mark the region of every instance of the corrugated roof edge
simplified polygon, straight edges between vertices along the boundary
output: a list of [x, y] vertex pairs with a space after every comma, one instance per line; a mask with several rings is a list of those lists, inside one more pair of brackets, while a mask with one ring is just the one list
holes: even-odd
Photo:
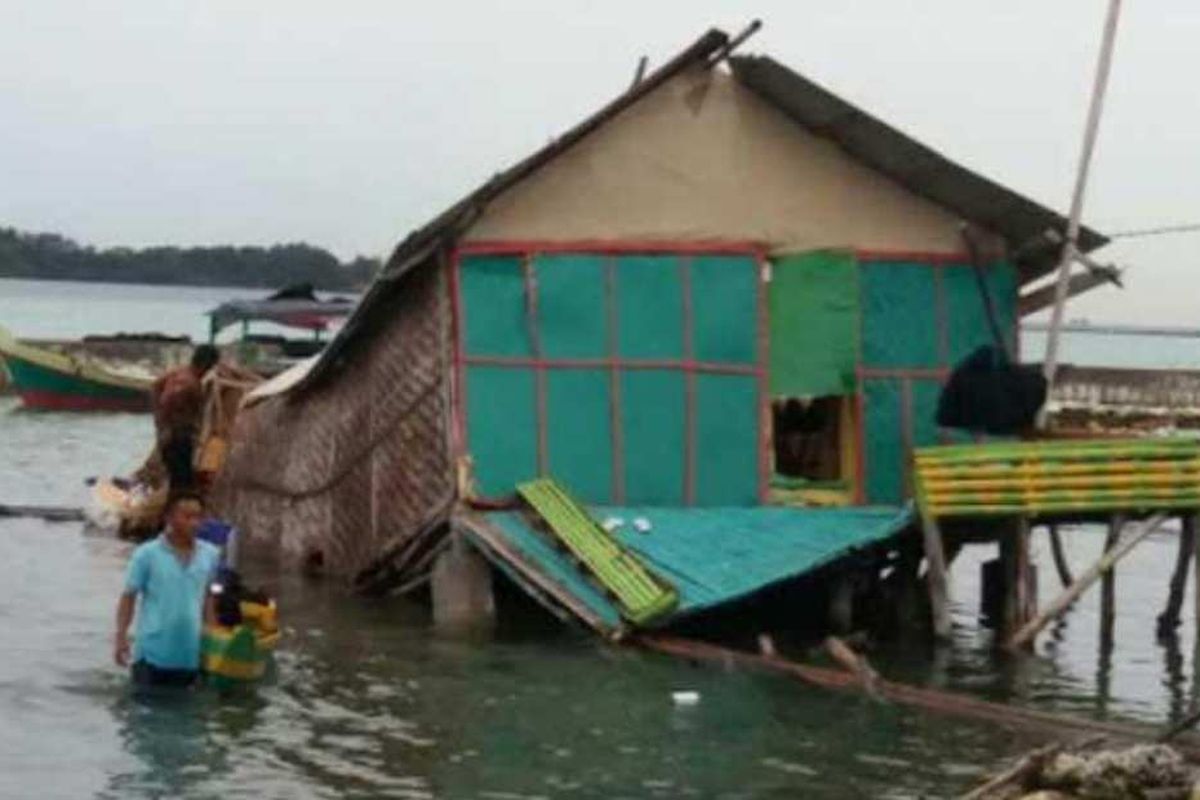
[[[907, 189], [963, 216], [967, 220], [1002, 235], [1015, 249], [1033, 241], [1050, 229], [1064, 231], [1067, 219], [1052, 210], [954, 162], [944, 156], [769, 57], [754, 55], [733, 57], [729, 60], [736, 79], [797, 123], [819, 135], [832, 140], [855, 159], [893, 179]], [[1028, 252], [1021, 260], [1022, 283], [1033, 280], [1054, 269], [1061, 249], [1049, 242], [1047, 247]], [[1108, 243], [1108, 239], [1092, 229], [1081, 228], [1079, 248], [1086, 253]]]
[[681, 71], [715, 54], [730, 41], [725, 31], [713, 28], [680, 53], [646, 76], [597, 112], [531, 155], [493, 177], [424, 226], [411, 232], [396, 248], [360, 302], [356, 311], [325, 349], [319, 361], [295, 390], [302, 391], [319, 380], [333, 367], [337, 365], [347, 346], [367, 325], [391, 285], [411, 269], [436, 254], [444, 247], [453, 243], [462, 232], [471, 225], [489, 202], [501, 193], [531, 174]]

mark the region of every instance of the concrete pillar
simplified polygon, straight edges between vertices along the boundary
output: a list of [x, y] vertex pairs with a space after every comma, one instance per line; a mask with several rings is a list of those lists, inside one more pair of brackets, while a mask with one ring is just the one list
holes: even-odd
[[495, 609], [490, 564], [466, 543], [459, 534], [453, 533], [450, 548], [438, 557], [432, 569], [431, 588], [434, 624], [438, 629], [454, 632], [476, 632], [490, 629], [495, 623]]

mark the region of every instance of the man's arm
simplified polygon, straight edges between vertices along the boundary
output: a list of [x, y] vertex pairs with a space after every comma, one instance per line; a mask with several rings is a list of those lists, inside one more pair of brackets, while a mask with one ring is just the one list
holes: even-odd
[[128, 591], [122, 593], [118, 601], [116, 617], [116, 629], [114, 645], [114, 660], [117, 665], [123, 667], [128, 666], [130, 657], [130, 648], [128, 632], [134, 614], [136, 594]]

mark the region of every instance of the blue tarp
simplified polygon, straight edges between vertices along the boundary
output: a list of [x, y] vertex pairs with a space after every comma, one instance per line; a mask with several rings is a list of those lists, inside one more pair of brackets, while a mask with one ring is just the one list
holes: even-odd
[[[724, 508], [601, 507], [591, 509], [597, 520], [619, 519], [624, 521], [613, 533], [641, 557], [646, 565], [677, 588], [681, 604], [663, 623], [743, 598], [767, 587], [810, 572], [851, 551], [891, 537], [911, 523], [911, 510], [892, 507], [835, 509], [803, 509], [778, 507]], [[621, 625], [618, 609], [551, 541], [548, 535], [533, 530], [520, 512], [494, 512], [485, 515], [490, 530], [503, 538], [504, 549], [520, 555], [520, 567], [482, 540], [484, 553], [509, 574], [536, 569], [541, 580], [585, 606], [598, 622], [613, 630]], [[644, 533], [634, 523], [643, 518], [651, 527]]]

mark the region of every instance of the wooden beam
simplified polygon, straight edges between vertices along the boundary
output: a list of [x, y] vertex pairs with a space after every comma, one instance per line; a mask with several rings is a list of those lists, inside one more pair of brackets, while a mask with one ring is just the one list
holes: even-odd
[[1127, 537], [1111, 551], [1107, 552], [1096, 562], [1070, 587], [1062, 593], [1044, 610], [1019, 630], [1008, 642], [1008, 648], [1018, 649], [1034, 639], [1039, 631], [1052, 620], [1060, 615], [1085, 591], [1139, 543], [1160, 527], [1168, 515], [1160, 512], [1145, 521], [1137, 532]]
[[[1018, 316], [1026, 316], [1037, 312], [1053, 305], [1055, 301], [1055, 284], [1050, 284], [1018, 297]], [[1111, 282], [1107, 277], [1095, 272], [1088, 271], [1076, 274], [1069, 279], [1067, 289], [1067, 297], [1071, 298], [1097, 287]]]
[[941, 531], [935, 519], [931, 516], [922, 518], [924, 549], [927, 566], [926, 581], [931, 605], [933, 634], [937, 639], [948, 640], [951, 634], [950, 595], [948, 584], [947, 565]]
[[[1153, 735], [1153, 729], [1138, 725], [1064, 716], [1022, 707], [986, 701], [972, 696], [907, 685], [879, 678], [871, 683], [880, 698], [890, 702], [930, 712], [990, 722], [1010, 727], [1017, 726], [1060, 734], [1102, 734], [1121, 741], [1144, 741]], [[739, 667], [777, 673], [817, 687], [843, 691], [864, 691], [861, 676], [849, 671], [824, 668], [799, 663], [774, 655], [764, 655], [731, 649], [700, 641], [647, 633], [636, 637], [632, 641], [648, 650], [696, 662], [712, 663], [726, 670]], [[1198, 754], [1195, 738], [1184, 734], [1174, 745], [1188, 757]]]
[[1179, 537], [1176, 561], [1170, 582], [1168, 598], [1164, 611], [1157, 617], [1156, 631], [1158, 638], [1164, 638], [1174, 636], [1179, 625], [1181, 612], [1188, 575], [1196, 546], [1196, 517], [1192, 514], [1186, 514], [1181, 519], [1181, 532]]
[[77, 522], [85, 519], [82, 509], [74, 507], [19, 505], [0, 504], [0, 518], [6, 517], [21, 518], [38, 518], [50, 522]]
[[[1111, 649], [1113, 644], [1113, 633], [1115, 621], [1115, 569], [1108, 569], [1101, 577], [1101, 611], [1100, 618], [1101, 630], [1100, 635], [1101, 649], [1106, 651]], [[1105, 555], [1111, 552], [1119, 542], [1125, 522], [1123, 515], [1114, 514], [1110, 519], [1104, 545], [1104, 551]]]

